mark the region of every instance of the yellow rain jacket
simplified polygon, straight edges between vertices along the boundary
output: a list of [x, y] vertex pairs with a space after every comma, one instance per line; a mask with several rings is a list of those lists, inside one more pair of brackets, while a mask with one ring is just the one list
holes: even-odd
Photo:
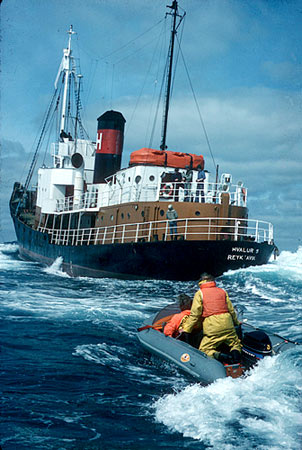
[[[183, 331], [190, 333], [196, 325], [203, 320], [203, 338], [198, 349], [204, 352], [209, 356], [214, 357], [214, 354], [218, 351], [218, 347], [223, 343], [227, 344], [231, 350], [236, 350], [241, 351], [242, 346], [235, 329], [234, 326], [239, 324], [235, 311], [227, 293], [223, 290], [216, 287], [216, 283], [214, 282], [203, 282], [199, 283], [200, 288], [195, 294], [192, 305], [191, 313], [183, 327]], [[203, 305], [203, 291], [207, 287], [207, 294], [206, 298], [208, 298], [208, 293], [210, 290], [210, 295], [218, 298], [217, 305], [209, 304]]]

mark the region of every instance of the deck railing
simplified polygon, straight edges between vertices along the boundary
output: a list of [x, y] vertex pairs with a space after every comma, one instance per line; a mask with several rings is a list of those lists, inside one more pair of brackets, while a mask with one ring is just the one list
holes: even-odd
[[273, 225], [269, 222], [247, 219], [215, 218], [190, 218], [178, 219], [176, 222], [176, 231], [167, 220], [116, 225], [93, 228], [61, 229], [39, 227], [39, 231], [48, 234], [50, 243], [60, 245], [70, 245], [75, 246], [120, 243], [162, 241], [175, 239], [184, 240], [230, 240], [235, 242], [244, 241], [266, 242], [273, 243]]
[[101, 207], [117, 204], [126, 203], [136, 201], [169, 201], [202, 202], [206, 203], [221, 204], [221, 194], [228, 193], [230, 197], [230, 204], [246, 207], [247, 201], [247, 189], [239, 185], [223, 185], [220, 183], [205, 183], [203, 190], [198, 183], [194, 182], [190, 183], [183, 183], [169, 182], [171, 183], [147, 184], [142, 186], [138, 185], [134, 185], [122, 187], [117, 184], [107, 184], [104, 190], [101, 192], [94, 188], [81, 195], [64, 198], [56, 202], [56, 212], [64, 212], [78, 210], [97, 210]]

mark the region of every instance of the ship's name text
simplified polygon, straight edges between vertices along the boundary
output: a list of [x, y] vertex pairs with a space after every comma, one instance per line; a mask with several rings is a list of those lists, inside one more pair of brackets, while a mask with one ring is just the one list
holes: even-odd
[[227, 260], [238, 261], [238, 260], [245, 261], [253, 261], [257, 260], [255, 255], [260, 251], [257, 249], [251, 248], [237, 247], [233, 247], [232, 250], [232, 254], [227, 255]]

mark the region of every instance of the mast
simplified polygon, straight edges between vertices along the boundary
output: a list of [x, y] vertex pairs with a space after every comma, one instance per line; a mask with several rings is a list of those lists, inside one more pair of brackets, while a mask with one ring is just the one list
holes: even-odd
[[[178, 4], [177, 0], [173, 0], [172, 5], [167, 7], [173, 11], [170, 13], [166, 13], [173, 16], [170, 42], [168, 59], [169, 57], [169, 63], [167, 75], [166, 94], [164, 110], [163, 124], [162, 133], [162, 138], [160, 148], [164, 151], [167, 147], [166, 143], [167, 129], [169, 107], [171, 91], [171, 86], [173, 63], [173, 59], [175, 38], [177, 31], [177, 29], [185, 15], [185, 13], [181, 16], [178, 12]], [[176, 21], [177, 17], [180, 17], [180, 20], [176, 28]]]
[[71, 55], [72, 51], [71, 50], [71, 38], [72, 34], [76, 34], [75, 33], [71, 24], [68, 32], [69, 36], [67, 49], [63, 49], [63, 56], [55, 83], [55, 87], [61, 72], [64, 72], [64, 87], [62, 105], [60, 128], [60, 130], [64, 131], [66, 114], [67, 98], [69, 78], [69, 75], [71, 71], [70, 67]]

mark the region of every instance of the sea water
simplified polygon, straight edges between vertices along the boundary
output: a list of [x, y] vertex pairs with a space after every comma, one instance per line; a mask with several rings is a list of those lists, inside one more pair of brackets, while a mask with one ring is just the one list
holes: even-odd
[[[109, 279], [71, 278], [61, 271], [62, 260], [58, 259], [50, 268], [43, 268], [40, 264], [19, 260], [17, 245], [0, 245], [0, 311], [1, 315], [0, 366], [1, 405], [0, 444], [3, 450], [21, 449], [100, 449], [104, 450], [202, 449], [302, 449], [302, 352], [301, 346], [280, 355], [266, 358], [243, 379], [221, 379], [208, 386], [203, 386], [168, 364], [145, 352], [137, 340], [137, 329], [146, 318], [168, 303], [175, 301], [180, 291], [192, 295], [198, 286], [193, 282], [149, 281], [129, 281]], [[218, 284], [227, 290], [233, 303], [245, 307], [245, 317], [252, 325], [266, 328], [302, 344], [302, 247], [295, 253], [283, 251], [277, 261], [270, 261], [268, 265], [229, 272], [218, 279]]]

